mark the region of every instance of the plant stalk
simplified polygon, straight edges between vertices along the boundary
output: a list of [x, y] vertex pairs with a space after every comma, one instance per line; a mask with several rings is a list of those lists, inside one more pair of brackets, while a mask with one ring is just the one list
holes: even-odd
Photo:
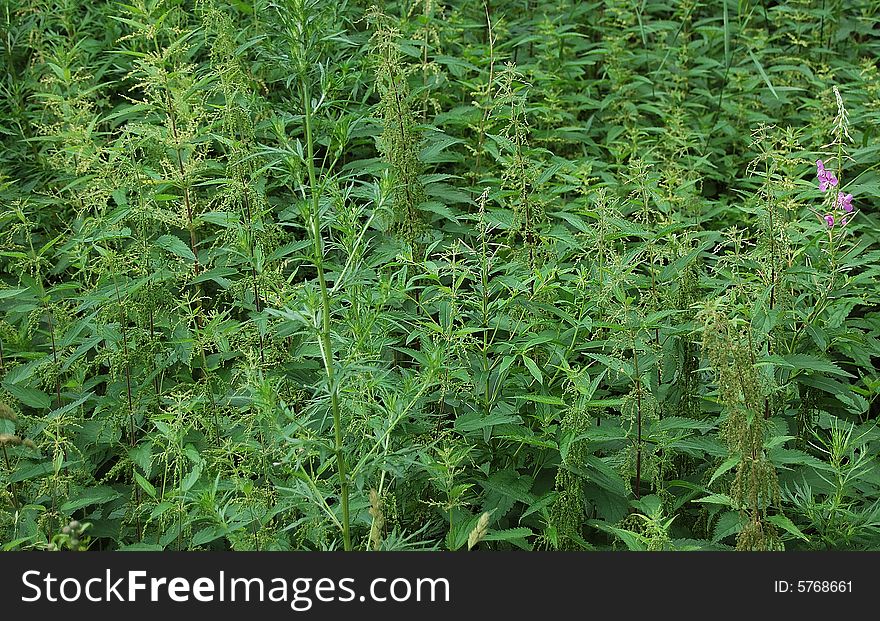
[[319, 328], [322, 357], [328, 382], [334, 429], [334, 450], [340, 487], [340, 501], [342, 512], [343, 545], [346, 551], [352, 550], [350, 530], [349, 501], [349, 485], [345, 458], [343, 450], [342, 424], [338, 393], [333, 365], [333, 353], [330, 335], [330, 308], [329, 295], [323, 265], [324, 252], [320, 224], [320, 205], [314, 158], [314, 145], [312, 132], [311, 105], [310, 91], [305, 79], [302, 88], [307, 155], [307, 165], [312, 199], [311, 203], [310, 224], [314, 245], [314, 261], [319, 283], [321, 299], [321, 320]]

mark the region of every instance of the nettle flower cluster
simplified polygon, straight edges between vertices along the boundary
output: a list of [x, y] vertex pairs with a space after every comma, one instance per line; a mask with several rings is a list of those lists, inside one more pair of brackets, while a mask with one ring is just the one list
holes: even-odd
[[[840, 220], [840, 226], [846, 226], [852, 217], [853, 207], [852, 202], [853, 198], [852, 194], [846, 194], [843, 192], [838, 192], [835, 207], [837, 214], [829, 213], [824, 216], [824, 221], [829, 228], [833, 228], [836, 222], [835, 215], [843, 214]], [[819, 181], [819, 187], [820, 191], [825, 192], [831, 188], [838, 186], [838, 179], [833, 172], [825, 167], [823, 160], [817, 160], [817, 177]]]

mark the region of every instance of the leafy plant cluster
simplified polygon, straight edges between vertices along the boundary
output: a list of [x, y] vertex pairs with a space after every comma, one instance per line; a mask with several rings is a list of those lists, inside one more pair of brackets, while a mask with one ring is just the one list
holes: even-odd
[[880, 111], [880, 2], [869, 1], [437, 0], [0, 0], [0, 382], [0, 541], [4, 549], [309, 550], [493, 549], [770, 550], [880, 548], [880, 296], [879, 143]]

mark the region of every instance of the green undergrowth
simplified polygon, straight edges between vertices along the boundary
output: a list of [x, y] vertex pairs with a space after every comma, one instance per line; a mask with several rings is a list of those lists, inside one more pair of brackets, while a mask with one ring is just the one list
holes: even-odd
[[0, 543], [3, 549], [292, 550], [718, 550], [877, 549], [880, 545], [880, 286], [880, 163], [880, 2], [817, 0], [712, 2], [476, 0], [377, 2], [350, 0], [0, 0], [0, 422]]

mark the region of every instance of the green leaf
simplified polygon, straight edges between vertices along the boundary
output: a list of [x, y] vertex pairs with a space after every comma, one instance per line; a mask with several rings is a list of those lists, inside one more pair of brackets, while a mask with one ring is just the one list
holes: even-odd
[[185, 492], [191, 489], [199, 479], [201, 475], [203, 467], [202, 462], [195, 464], [191, 471], [186, 475], [181, 483], [181, 491]]
[[722, 514], [715, 526], [712, 541], [716, 543], [740, 531], [742, 527], [740, 515], [738, 511], [729, 511]]
[[[512, 469], [507, 469], [495, 472], [485, 481], [481, 482], [481, 486], [488, 491], [528, 505], [534, 501], [534, 497], [529, 491], [533, 481], [528, 477], [522, 476]], [[496, 511], [493, 515], [495, 515], [496, 519], [502, 517], [501, 512]]]
[[769, 457], [773, 464], [778, 467], [783, 466], [796, 465], [810, 467], [822, 471], [834, 471], [833, 466], [801, 450], [776, 447], [769, 451]]
[[487, 417], [478, 411], [473, 411], [458, 417], [455, 421], [454, 428], [462, 433], [466, 433], [501, 424], [508, 423], [521, 422], [521, 417], [514, 415], [510, 415], [499, 413], [490, 413]]
[[535, 379], [538, 383], [543, 385], [543, 376], [537, 364], [527, 355], [523, 354], [522, 357], [525, 365], [531, 374]]
[[550, 491], [532, 504], [524, 511], [520, 519], [523, 519], [536, 512], [541, 511], [554, 503], [560, 494], [555, 491]]
[[59, 417], [77, 408], [93, 396], [94, 392], [89, 392], [73, 402], [67, 404], [50, 412], [45, 416], [46, 420], [51, 420]]
[[615, 536], [622, 541], [629, 551], [646, 551], [648, 548], [644, 537], [635, 532], [609, 525], [597, 520], [592, 520], [588, 522], [597, 528]]
[[515, 395], [513, 399], [521, 400], [525, 400], [537, 403], [552, 405], [563, 406], [567, 405], [563, 399], [554, 396], [537, 394], [527, 394], [523, 395]]
[[725, 460], [715, 471], [709, 481], [707, 487], [710, 487], [717, 478], [739, 464], [742, 456], [736, 455]]
[[467, 543], [469, 534], [477, 524], [480, 515], [473, 515], [463, 512], [457, 512], [452, 528], [448, 531], [445, 539], [445, 543], [448, 550], [453, 551], [460, 549]]
[[700, 421], [688, 418], [675, 416], [669, 416], [652, 424], [650, 428], [651, 433], [657, 433], [665, 431], [696, 431], [704, 433], [715, 428], [716, 425], [712, 422], [704, 421]]
[[16, 296], [20, 294], [28, 291], [28, 289], [0, 289], [0, 299], [3, 299]]
[[202, 529], [193, 535], [191, 543], [192, 546], [200, 546], [212, 542], [226, 534], [226, 529], [218, 526], [210, 526]]
[[35, 409], [46, 409], [51, 406], [52, 398], [47, 394], [37, 389], [20, 386], [3, 381], [2, 385], [11, 395], [25, 405]]
[[129, 552], [160, 552], [164, 550], [163, 545], [140, 542], [136, 542], [118, 547], [118, 551]]
[[491, 531], [483, 537], [482, 541], [510, 541], [516, 539], [521, 539], [534, 535], [533, 531], [530, 528], [522, 527], [508, 529]]
[[754, 54], [751, 49], [747, 49], [748, 53], [758, 70], [761, 76], [776, 99], [780, 99], [763, 67]]
[[135, 471], [134, 473], [134, 477], [139, 486], [152, 498], [155, 499], [157, 498], [157, 491], [155, 487], [146, 479], [142, 475]]
[[[24, 481], [44, 476], [53, 472], [55, 468], [55, 462], [49, 460], [40, 463], [21, 466], [11, 474], [9, 481], [13, 482]], [[69, 465], [72, 462], [63, 462], [62, 467]]]
[[175, 236], [169, 235], [163, 235], [156, 240], [156, 244], [174, 255], [192, 262], [196, 262], [196, 257], [190, 248], [182, 240]]
[[69, 513], [88, 506], [104, 504], [122, 497], [120, 493], [111, 487], [107, 486], [100, 486], [86, 489], [69, 501], [61, 506], [61, 511]]
[[796, 537], [804, 541], [809, 541], [809, 539], [786, 515], [776, 514], [767, 517], [767, 521], [781, 528]]
[[783, 356], [773, 355], [765, 357], [761, 362], [769, 362], [787, 368], [802, 371], [807, 371], [823, 373], [844, 377], [854, 377], [839, 367], [833, 362], [821, 357], [804, 354], [789, 354]]
[[712, 494], [701, 498], [695, 499], [691, 502], [697, 502], [715, 504], [732, 507], [733, 509], [733, 504], [732, 500], [728, 495], [724, 494]]
[[575, 473], [596, 484], [601, 488], [610, 492], [617, 496], [626, 496], [629, 494], [626, 484], [617, 471], [609, 466], [604, 460], [594, 455], [588, 455], [583, 457], [584, 463], [584, 467], [577, 466], [573, 464], [563, 464], [562, 467]]

